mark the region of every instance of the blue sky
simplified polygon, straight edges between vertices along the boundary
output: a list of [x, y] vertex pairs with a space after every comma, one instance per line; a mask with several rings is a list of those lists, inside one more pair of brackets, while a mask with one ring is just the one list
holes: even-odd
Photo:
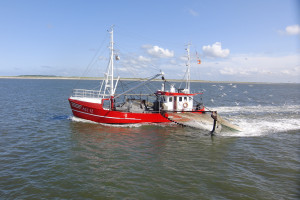
[[[295, 0], [255, 0], [249, 1], [227, 0], [207, 1], [201, 0], [155, 0], [151, 1], [141, 0], [122, 0], [116, 1], [92, 0], [0, 0], [0, 76], [31, 75], [88, 76], [102, 76], [107, 66], [107, 61], [109, 36], [107, 31], [114, 23], [116, 49], [121, 59], [116, 65], [118, 75], [122, 77], [144, 77], [156, 73], [160, 69], [166, 73], [166, 78], [182, 78], [185, 68], [186, 57], [185, 53], [186, 44], [191, 43], [192, 65], [192, 79], [219, 81], [253, 81], [276, 82], [300, 82], [300, 2]], [[198, 66], [196, 52], [202, 63]]]

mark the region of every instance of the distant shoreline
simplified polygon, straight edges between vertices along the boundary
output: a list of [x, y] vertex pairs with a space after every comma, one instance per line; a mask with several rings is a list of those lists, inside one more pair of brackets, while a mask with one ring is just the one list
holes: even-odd
[[[103, 80], [102, 76], [98, 78], [94, 77], [73, 77], [53, 76], [45, 76], [25, 75], [23, 76], [0, 76], [0, 79], [37, 79], [56, 80]], [[236, 84], [300, 84], [298, 83], [282, 83], [262, 82], [251, 82], [231, 81], [217, 81], [199, 80], [191, 80], [191, 82], [206, 83], [220, 83], [231, 84], [229, 83]], [[148, 79], [138, 78], [120, 78], [120, 80], [127, 81], [135, 81], [146, 80]], [[167, 79], [168, 81], [173, 82], [181, 82], [184, 80], [172, 79]], [[153, 80], [154, 81], [161, 81], [163, 80], [157, 79]]]

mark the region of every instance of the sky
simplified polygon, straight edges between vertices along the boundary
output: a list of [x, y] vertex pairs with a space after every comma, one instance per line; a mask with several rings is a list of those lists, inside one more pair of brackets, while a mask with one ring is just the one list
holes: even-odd
[[[116, 62], [116, 75], [123, 77], [148, 77], [163, 70], [167, 79], [181, 79], [186, 69], [187, 58], [185, 50], [190, 43], [191, 63], [191, 79], [214, 81], [232, 81], [300, 83], [300, 1], [294, 0], [251, 0], [246, 1], [234, 0], [154, 0], [150, 1], [142, 0], [117, 0], [113, 1], [99, 0], [0, 0], [0, 76], [37, 75], [78, 76], [103, 77], [108, 61], [109, 30], [114, 24], [114, 36], [115, 52], [121, 59]], [[202, 64], [197, 64], [200, 59]]]

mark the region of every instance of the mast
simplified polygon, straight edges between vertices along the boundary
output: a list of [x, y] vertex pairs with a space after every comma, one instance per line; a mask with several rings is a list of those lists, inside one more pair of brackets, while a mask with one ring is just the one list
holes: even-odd
[[110, 51], [109, 61], [106, 73], [104, 74], [105, 76], [105, 80], [103, 80], [100, 91], [102, 91], [102, 86], [105, 81], [105, 86], [103, 92], [103, 99], [106, 95], [106, 91], [110, 97], [113, 97], [115, 92], [114, 83], [114, 50], [113, 33], [113, 27], [112, 25], [110, 32], [109, 30], [110, 36], [110, 43], [109, 47]]
[[114, 58], [114, 49], [113, 34], [113, 27], [112, 25], [110, 33], [111, 37], [110, 48], [111, 52], [110, 59], [110, 71], [109, 75], [111, 79], [110, 82], [111, 82], [110, 85], [110, 96], [114, 96], [114, 62], [113, 64]]
[[188, 60], [186, 66], [187, 64], [186, 79], [186, 88], [188, 93], [190, 93], [190, 45], [192, 44], [188, 44], [186, 49], [188, 58]]

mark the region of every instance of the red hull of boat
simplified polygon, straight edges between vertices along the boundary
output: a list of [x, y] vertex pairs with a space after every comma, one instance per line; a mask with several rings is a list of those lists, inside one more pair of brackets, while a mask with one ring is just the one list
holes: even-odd
[[162, 114], [156, 113], [135, 113], [116, 111], [107, 110], [102, 108], [102, 104], [86, 102], [72, 99], [68, 99], [74, 116], [77, 117], [88, 120], [100, 123], [115, 124], [124, 124], [147, 123], [160, 123], [171, 122], [171, 121], [161, 115]]

